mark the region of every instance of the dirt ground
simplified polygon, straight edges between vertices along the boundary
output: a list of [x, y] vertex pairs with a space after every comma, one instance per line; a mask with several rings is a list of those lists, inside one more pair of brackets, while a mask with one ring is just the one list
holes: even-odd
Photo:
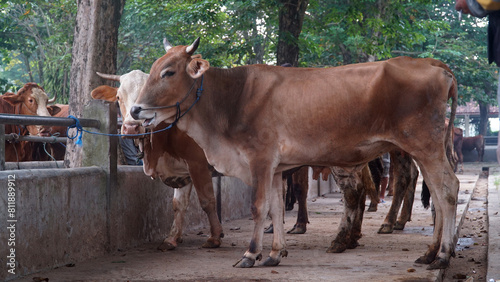
[[[420, 202], [420, 181], [417, 189], [411, 222], [401, 231], [396, 231], [392, 234], [376, 234], [391, 204], [391, 197], [386, 197], [386, 203], [380, 204], [377, 212], [365, 212], [362, 229], [363, 235], [359, 242], [361, 246], [340, 254], [333, 254], [325, 252], [335, 236], [343, 209], [340, 193], [328, 194], [312, 200], [308, 200], [310, 221], [306, 235], [286, 235], [288, 255], [277, 267], [266, 267], [256, 266], [250, 269], [238, 269], [231, 266], [245, 253], [253, 226], [253, 221], [248, 218], [223, 223], [225, 236], [222, 246], [217, 249], [204, 249], [200, 247], [206, 240], [209, 228], [202, 229], [187, 233], [182, 244], [174, 251], [162, 252], [155, 250], [160, 242], [151, 243], [129, 250], [118, 250], [107, 256], [84, 262], [78, 262], [56, 269], [27, 276], [16, 281], [39, 281], [46, 278], [50, 281], [369, 281], [435, 281], [440, 275], [440, 270], [426, 271], [426, 266], [413, 263], [416, 259], [424, 253], [431, 242], [433, 232], [431, 212], [423, 208]], [[483, 245], [487, 240], [487, 227], [484, 202], [486, 198], [485, 189], [475, 189], [464, 225], [460, 232], [460, 238], [456, 258], [452, 259], [451, 267], [446, 271], [445, 281], [470, 281], [471, 277], [476, 281], [483, 281], [486, 276], [486, 262]], [[480, 168], [473, 167], [463, 175], [459, 175], [462, 194], [472, 193], [480, 172]], [[293, 210], [286, 213], [285, 229], [290, 230], [295, 222], [297, 211]], [[264, 238], [264, 258], [270, 250], [272, 235], [266, 234]], [[466, 207], [459, 207], [459, 215]]]

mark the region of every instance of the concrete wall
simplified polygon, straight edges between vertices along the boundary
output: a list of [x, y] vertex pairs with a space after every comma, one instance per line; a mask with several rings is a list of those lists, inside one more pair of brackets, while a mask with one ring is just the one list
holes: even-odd
[[[495, 145], [488, 145], [486, 146], [485, 147], [485, 152], [483, 157], [483, 161], [486, 162], [497, 162], [496, 151], [497, 146]], [[474, 150], [467, 152], [463, 152], [464, 162], [476, 162], [477, 160], [478, 154], [477, 156], [477, 152], [474, 148]]]
[[[10, 279], [38, 271], [81, 261], [117, 250], [129, 248], [147, 242], [161, 242], [168, 233], [173, 220], [172, 203], [173, 189], [144, 175], [141, 167], [124, 167], [118, 167], [118, 185], [107, 190], [106, 186], [108, 175], [103, 168], [91, 167], [68, 169], [41, 169], [0, 171], [0, 178], [0, 246], [0, 279]], [[222, 221], [250, 216], [251, 193], [250, 188], [235, 178], [223, 177], [221, 189], [222, 197]], [[186, 219], [186, 231], [209, 227], [206, 216], [199, 206], [196, 193], [193, 189]], [[15, 213], [13, 218], [8, 218], [9, 197], [8, 192], [9, 182], [11, 187], [15, 187]], [[15, 276], [8, 272], [7, 264], [10, 260], [11, 248], [15, 249]], [[12, 237], [8, 227], [15, 225], [14, 240], [8, 241]], [[15, 177], [15, 181], [9, 181], [9, 175]], [[8, 246], [10, 241], [15, 241], [15, 246]]]

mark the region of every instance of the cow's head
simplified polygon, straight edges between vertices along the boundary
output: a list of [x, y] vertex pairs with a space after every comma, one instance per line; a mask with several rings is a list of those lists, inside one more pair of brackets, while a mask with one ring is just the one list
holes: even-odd
[[120, 82], [120, 87], [118, 88], [105, 85], [100, 86], [93, 90], [91, 93], [92, 98], [96, 99], [105, 100], [111, 102], [118, 101], [123, 119], [122, 132], [124, 134], [131, 134], [144, 133], [145, 131], [141, 125], [142, 121], [134, 120], [130, 115], [130, 110], [139, 95], [141, 89], [146, 82], [149, 75], [139, 70], [135, 70], [123, 75], [112, 75], [96, 73], [103, 78]]
[[201, 77], [203, 73], [209, 69], [209, 62], [201, 58], [201, 56], [192, 56], [199, 44], [199, 37], [190, 46], [178, 46], [172, 47], [168, 41], [164, 40], [164, 46], [167, 53], [157, 60], [152, 66], [149, 77], [141, 92], [135, 104], [131, 109], [131, 116], [135, 119], [144, 121], [143, 125], [147, 127], [150, 126], [154, 127], [163, 121], [170, 123], [174, 122], [177, 111], [176, 103], [180, 103], [179, 108], [181, 112], [184, 112], [192, 105], [196, 98], [196, 88], [195, 86], [197, 79]]
[[[35, 83], [27, 83], [16, 94], [8, 92], [1, 97], [10, 104], [19, 108], [19, 114], [26, 115], [51, 116], [60, 111], [60, 108], [56, 106], [48, 106], [48, 104], [55, 102], [56, 95], [51, 99], [49, 99], [43, 88]], [[31, 125], [27, 127], [31, 135], [49, 136], [52, 127]]]

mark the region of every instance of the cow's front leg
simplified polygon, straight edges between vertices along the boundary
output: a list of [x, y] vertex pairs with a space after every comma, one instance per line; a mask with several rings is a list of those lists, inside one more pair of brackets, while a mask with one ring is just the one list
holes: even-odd
[[182, 243], [182, 238], [183, 224], [184, 218], [187, 208], [192, 188], [192, 183], [190, 183], [182, 188], [174, 189], [173, 206], [174, 214], [174, 218], [171, 229], [169, 235], [158, 248], [158, 250], [164, 251], [176, 249], [178, 243]]
[[285, 248], [285, 237], [283, 222], [283, 209], [284, 205], [283, 198], [283, 191], [281, 182], [281, 173], [279, 173], [274, 176], [272, 184], [272, 189], [270, 195], [269, 201], [270, 205], [269, 210], [272, 220], [274, 228], [273, 237], [272, 251], [270, 253], [268, 258], [266, 258], [262, 264], [264, 266], [276, 266], [280, 263], [282, 255], [284, 258], [288, 254]]
[[222, 239], [224, 236], [223, 229], [218, 217], [216, 208], [216, 204], [211, 173], [206, 163], [204, 162], [189, 162], [189, 170], [194, 187], [199, 200], [200, 206], [207, 215], [209, 222], [211, 235], [202, 246], [204, 248], [217, 248], [221, 245]]
[[[262, 257], [261, 253], [262, 251], [262, 243], [264, 232], [264, 228], [265, 220], [269, 212], [269, 205], [268, 200], [270, 196], [272, 187], [272, 175], [271, 170], [261, 168], [256, 171], [252, 171], [252, 181], [253, 193], [252, 197], [253, 201], [251, 209], [254, 222], [254, 228], [252, 238], [250, 242], [248, 250], [243, 254], [245, 255], [232, 266], [246, 269], [254, 266], [256, 260], [260, 260]], [[283, 222], [276, 222], [273, 218], [273, 222], [275, 233], [280, 231], [283, 227]], [[282, 189], [281, 184], [280, 184], [278, 189]]]

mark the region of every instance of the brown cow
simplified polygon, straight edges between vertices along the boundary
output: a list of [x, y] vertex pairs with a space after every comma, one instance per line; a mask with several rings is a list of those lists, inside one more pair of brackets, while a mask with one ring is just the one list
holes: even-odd
[[[66, 147], [64, 143], [47, 143], [33, 142], [33, 155], [32, 160], [37, 161], [45, 161], [60, 160], [64, 160], [65, 155]], [[52, 126], [52, 130], [51, 130], [49, 135], [52, 137], [67, 137], [67, 127], [63, 126]], [[51, 116], [58, 117], [68, 117], [69, 113], [69, 106], [62, 104], [56, 104], [52, 107], [57, 108], [61, 110]]]
[[[457, 86], [454, 76], [444, 64], [436, 60], [399, 57], [384, 61], [329, 68], [286, 68], [263, 65], [251, 65], [228, 69], [212, 68], [207, 61], [193, 55], [199, 44], [198, 38], [192, 45], [173, 47], [166, 43], [167, 53], [153, 64], [148, 80], [131, 111], [133, 118], [144, 121], [143, 126], [156, 127], [162, 122], [175, 123], [192, 138], [204, 151], [209, 162], [222, 174], [238, 177], [254, 188], [252, 211], [255, 225], [249, 247], [241, 260], [236, 263], [237, 267], [252, 267], [261, 258], [263, 233], [266, 215], [271, 214], [274, 228], [272, 250], [263, 265], [274, 266], [279, 264], [282, 256], [286, 256], [283, 222], [283, 195], [281, 171], [302, 165], [331, 166], [337, 181], [346, 194], [358, 194], [359, 173], [366, 163], [384, 152], [400, 149], [406, 152], [416, 160], [428, 185], [436, 207], [436, 223], [433, 239], [426, 253], [416, 262], [430, 264], [428, 269], [446, 268], [455, 245], [455, 216], [459, 182], [447, 160], [445, 145], [448, 140], [444, 123], [448, 99], [452, 99], [452, 121], [456, 112]], [[347, 218], [352, 220], [356, 215], [350, 212], [353, 203], [345, 203]]]
[[[49, 99], [43, 88], [35, 83], [26, 83], [16, 94], [9, 92], [5, 93], [0, 100], [0, 113], [13, 114], [28, 115], [49, 116], [59, 111], [59, 107], [49, 106], [46, 105], [54, 102], [56, 97]], [[23, 141], [17, 142], [15, 141], [6, 146], [5, 155], [5, 161], [31, 161], [33, 153], [33, 145], [31, 142]], [[29, 133], [30, 135], [49, 136], [52, 127], [43, 126], [29, 125], [25, 129], [19, 126], [11, 125], [5, 125], [5, 133], [7, 134], [14, 133], [22, 135], [26, 135]]]
[[468, 151], [468, 152], [473, 150], [476, 149], [478, 155], [477, 162], [481, 162], [483, 161], [484, 153], [485, 143], [483, 135], [479, 134], [479, 135], [471, 137], [463, 137], [462, 149], [462, 153], [464, 151]]
[[[141, 147], [144, 153], [143, 168], [146, 175], [150, 176], [154, 179], [159, 178], [167, 185], [180, 189], [175, 189], [173, 202], [174, 218], [170, 234], [158, 248], [163, 251], [175, 249], [178, 243], [182, 242], [183, 222], [193, 184], [202, 208], [206, 212], [211, 228], [211, 236], [202, 247], [213, 248], [220, 246], [223, 235], [222, 227], [217, 216], [211, 172], [207, 161], [201, 148], [188, 136], [175, 127], [167, 131], [160, 132], [140, 139]], [[92, 91], [91, 95], [95, 99], [100, 99], [110, 101], [119, 101], [120, 110], [124, 119], [122, 133], [134, 134], [145, 131], [138, 123], [130, 119], [129, 111], [148, 75], [138, 70], [120, 76], [98, 74], [105, 78], [120, 81], [120, 87], [100, 86]], [[163, 123], [158, 126], [153, 130], [163, 129], [168, 125]]]

